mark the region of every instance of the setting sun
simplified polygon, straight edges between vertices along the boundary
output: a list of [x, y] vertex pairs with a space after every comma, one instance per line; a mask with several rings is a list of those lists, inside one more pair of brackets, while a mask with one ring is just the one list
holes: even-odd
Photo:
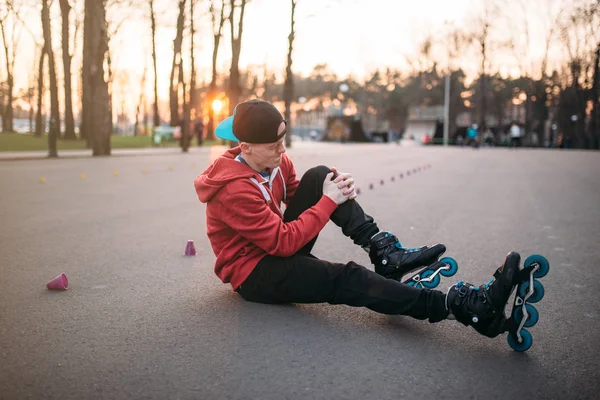
[[223, 107], [223, 103], [221, 100], [217, 99], [212, 102], [212, 108], [215, 113], [219, 114], [221, 111]]

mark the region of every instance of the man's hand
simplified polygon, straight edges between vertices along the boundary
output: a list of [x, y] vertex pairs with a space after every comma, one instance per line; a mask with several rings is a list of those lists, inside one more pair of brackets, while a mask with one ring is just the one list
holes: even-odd
[[334, 171], [327, 174], [323, 183], [323, 195], [328, 197], [338, 205], [342, 204], [348, 200], [349, 196], [344, 193], [344, 189], [339, 187], [337, 183], [333, 181]]
[[331, 171], [336, 175], [337, 175], [333, 182], [338, 184], [338, 188], [343, 189], [341, 188], [346, 188], [343, 193], [346, 196], [348, 196], [348, 200], [354, 200], [357, 196], [355, 189], [355, 183], [354, 179], [351, 174], [347, 173], [342, 173], [338, 171], [335, 167], [331, 167]]

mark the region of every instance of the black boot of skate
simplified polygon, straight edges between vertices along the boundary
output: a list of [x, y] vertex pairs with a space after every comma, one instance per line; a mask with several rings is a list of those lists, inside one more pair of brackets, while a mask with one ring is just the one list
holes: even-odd
[[445, 252], [446, 248], [443, 244], [437, 244], [431, 247], [424, 246], [419, 248], [403, 248], [397, 237], [390, 233], [382, 231], [371, 238], [369, 246], [365, 248], [369, 253], [370, 260], [375, 266], [375, 271], [379, 274], [387, 278], [400, 279], [405, 275], [413, 271], [431, 264], [436, 261]]
[[492, 338], [507, 331], [504, 308], [515, 287], [519, 270], [520, 256], [517, 252], [511, 252], [507, 256], [503, 265], [494, 273], [494, 277], [487, 284], [476, 287], [468, 283], [460, 282], [449, 288], [446, 298], [446, 306], [450, 314], [449, 319], [455, 319], [465, 325], [471, 325], [481, 334]]

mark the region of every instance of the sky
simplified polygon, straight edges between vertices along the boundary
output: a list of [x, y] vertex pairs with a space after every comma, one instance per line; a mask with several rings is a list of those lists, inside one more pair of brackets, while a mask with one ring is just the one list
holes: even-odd
[[[473, 26], [475, 17], [482, 7], [482, 0], [297, 0], [296, 15], [296, 38], [294, 44], [293, 71], [307, 76], [316, 64], [325, 64], [340, 77], [351, 75], [360, 80], [377, 68], [407, 68], [405, 58], [415, 54], [421, 41], [428, 33], [443, 41], [446, 21], [467, 29]], [[119, 29], [110, 43], [115, 79], [114, 91], [138, 99], [143, 68], [149, 67], [147, 93], [151, 94], [151, 40], [147, 9], [143, 1], [138, 1], [143, 7], [134, 10], [114, 7], [109, 10], [108, 17], [112, 28], [118, 25]], [[246, 7], [240, 67], [265, 65], [279, 76], [283, 76], [286, 63], [291, 7], [289, 0], [250, 0]], [[178, 9], [176, 0], [155, 0], [158, 27], [157, 38], [159, 96], [166, 99], [172, 59], [172, 46]], [[37, 65], [33, 37], [42, 42], [38, 10], [31, 8], [21, 12], [28, 27], [21, 33], [15, 70], [16, 92], [35, 77]], [[212, 44], [212, 29], [206, 0], [201, 0], [196, 11], [196, 65], [200, 81], [210, 79]], [[529, 14], [548, 12], [563, 0], [505, 0], [513, 3], [515, 9], [525, 3]], [[231, 56], [229, 25], [225, 24], [219, 55], [219, 71], [228, 73]], [[60, 10], [55, 0], [52, 8], [54, 45], [58, 70], [63, 71], [60, 55]], [[532, 18], [530, 23], [532, 32], [531, 55], [537, 58], [543, 43], [541, 18]], [[495, 34], [498, 40], [506, 39], [510, 26], [519, 22], [509, 12], [495, 17], [498, 28]], [[475, 74], [478, 64], [472, 51], [461, 55], [460, 64], [470, 73]], [[504, 55], [498, 67], [505, 73], [516, 73], [516, 64], [512, 57]], [[80, 57], [74, 57], [73, 72], [78, 73], [80, 66]], [[184, 39], [184, 57], [188, 58], [189, 45]], [[38, 4], [32, 0], [20, 0], [25, 3]], [[81, 53], [81, 42], [76, 51]], [[75, 89], [79, 79], [74, 78]]]

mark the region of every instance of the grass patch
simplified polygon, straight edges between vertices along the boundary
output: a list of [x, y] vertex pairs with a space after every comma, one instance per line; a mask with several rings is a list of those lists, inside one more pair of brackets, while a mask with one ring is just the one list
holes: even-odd
[[[28, 134], [4, 133], [0, 133], [0, 152], [35, 151], [48, 151], [48, 143], [47, 136], [38, 137]], [[128, 148], [174, 147], [178, 147], [179, 143], [175, 141], [164, 142], [159, 146], [153, 146], [151, 137], [147, 136], [121, 136], [113, 135], [111, 138], [111, 149]], [[86, 150], [86, 145], [85, 141], [79, 140], [57, 140], [57, 148], [59, 152], [62, 150]], [[220, 141], [205, 141], [203, 146], [210, 146], [220, 144]], [[191, 145], [196, 146], [196, 141], [194, 138]]]

